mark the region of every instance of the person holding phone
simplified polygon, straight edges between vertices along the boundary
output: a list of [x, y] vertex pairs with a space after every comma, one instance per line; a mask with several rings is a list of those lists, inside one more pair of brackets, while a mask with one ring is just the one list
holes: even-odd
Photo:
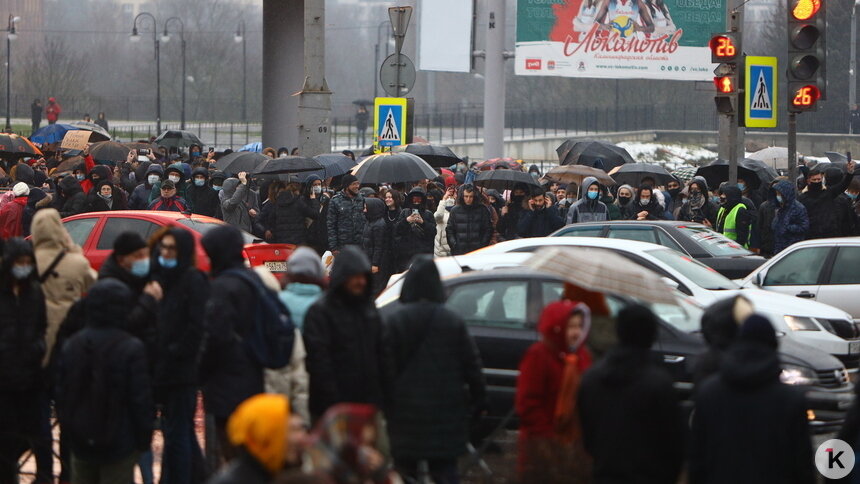
[[436, 210], [434, 216], [437, 226], [437, 233], [434, 240], [434, 255], [437, 257], [445, 257], [451, 255], [451, 249], [448, 242], [447, 235], [447, 225], [449, 221], [450, 212], [455, 205], [456, 201], [456, 191], [454, 185], [447, 188]]
[[434, 241], [436, 234], [436, 224], [434, 216], [426, 207], [426, 191], [417, 185], [408, 193], [406, 207], [401, 212], [394, 228], [395, 262], [398, 273], [407, 269], [413, 257], [418, 254], [433, 254], [434, 248]]

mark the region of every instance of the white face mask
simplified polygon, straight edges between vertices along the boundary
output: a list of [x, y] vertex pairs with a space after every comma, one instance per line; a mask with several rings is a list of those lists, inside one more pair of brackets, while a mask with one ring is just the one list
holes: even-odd
[[446, 200], [445, 201], [445, 205], [448, 207], [452, 206], [455, 204], [455, 200], [450, 198]]
[[650, 202], [650, 198], [644, 198], [640, 199], [640, 204], [643, 206], [645, 206], [649, 204]]
[[174, 182], [175, 183], [179, 183], [180, 179], [180, 177], [176, 175], [171, 175], [167, 178], [170, 180]]
[[149, 175], [148, 178], [148, 182], [150, 185], [154, 184], [159, 181], [160, 177], [157, 175]]
[[313, 193], [316, 194], [320, 194], [322, 191], [322, 186], [313, 186], [312, 189]]

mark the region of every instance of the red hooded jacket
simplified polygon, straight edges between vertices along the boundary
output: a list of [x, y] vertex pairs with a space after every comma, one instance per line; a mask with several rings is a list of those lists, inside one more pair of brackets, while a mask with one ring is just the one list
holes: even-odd
[[27, 196], [18, 197], [7, 203], [0, 210], [0, 239], [5, 239], [13, 237], [20, 237], [23, 233], [23, 217], [28, 198]]

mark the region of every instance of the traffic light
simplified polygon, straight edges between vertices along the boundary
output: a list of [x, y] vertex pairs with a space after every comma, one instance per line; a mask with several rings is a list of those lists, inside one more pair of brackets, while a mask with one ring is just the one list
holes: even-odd
[[735, 62], [741, 55], [740, 41], [738, 35], [733, 32], [727, 32], [714, 35], [709, 44], [712, 55], [712, 63], [724, 63]]
[[712, 62], [720, 64], [715, 70], [714, 84], [717, 93], [714, 99], [717, 111], [723, 114], [743, 114], [742, 96], [740, 96], [738, 87], [742, 83], [741, 74], [743, 70], [743, 57], [739, 35], [735, 32], [725, 32], [713, 35], [709, 43], [712, 56]]
[[789, 57], [787, 77], [788, 85], [788, 111], [795, 113], [818, 110], [818, 100], [825, 100], [826, 92], [826, 0], [789, 0], [788, 9], [788, 51]]

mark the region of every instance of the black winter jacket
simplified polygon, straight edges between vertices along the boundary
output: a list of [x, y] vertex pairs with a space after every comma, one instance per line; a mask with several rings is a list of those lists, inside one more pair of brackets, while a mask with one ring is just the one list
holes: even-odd
[[275, 243], [282, 243], [298, 245], [304, 245], [308, 238], [308, 230], [306, 224], [306, 219], [316, 219], [319, 215], [319, 200], [310, 198], [307, 203], [304, 198], [285, 189], [278, 196], [275, 202], [273, 216], [274, 223], [272, 229]]
[[79, 183], [74, 176], [65, 176], [59, 183], [59, 188], [62, 192], [65, 199], [65, 202], [59, 211], [62, 218], [86, 212], [86, 208], [87, 202], [86, 197]]
[[836, 199], [846, 190], [852, 179], [852, 175], [845, 175], [841, 181], [833, 186], [829, 186], [825, 189], [813, 190], [810, 186], [807, 191], [799, 196], [798, 200], [806, 209], [809, 221], [809, 227], [807, 235], [807, 239], [835, 237], [842, 235], [839, 205]]
[[464, 254], [488, 246], [493, 233], [493, 228], [489, 208], [481, 203], [476, 192], [472, 205], [466, 205], [463, 199], [462, 189], [458, 199], [458, 204], [451, 208], [446, 229], [446, 236], [452, 255]]
[[539, 210], [524, 210], [519, 218], [518, 231], [520, 237], [542, 237], [547, 236], [564, 225], [564, 222], [558, 214], [557, 209], [553, 206]]
[[347, 197], [342, 190], [330, 200], [326, 221], [328, 241], [328, 249], [332, 251], [340, 250], [347, 245], [360, 245], [362, 241], [363, 230], [366, 220], [363, 213], [364, 205], [364, 197], [359, 194], [354, 197]]
[[[189, 206], [191, 213], [207, 216], [220, 219], [223, 218], [221, 211], [221, 205], [218, 193], [208, 184], [209, 174], [207, 169], [199, 167], [192, 171], [192, 178], [186, 191], [185, 199]], [[197, 175], [202, 175], [206, 176], [206, 183], [202, 186], [198, 187], [194, 183], [193, 177]]]
[[390, 257], [390, 244], [387, 238], [387, 228], [383, 216], [385, 209], [384, 201], [374, 198], [368, 198], [365, 200], [367, 208], [366, 216], [367, 220], [363, 234], [363, 242], [362, 246], [372, 266], [380, 267], [385, 260]]

